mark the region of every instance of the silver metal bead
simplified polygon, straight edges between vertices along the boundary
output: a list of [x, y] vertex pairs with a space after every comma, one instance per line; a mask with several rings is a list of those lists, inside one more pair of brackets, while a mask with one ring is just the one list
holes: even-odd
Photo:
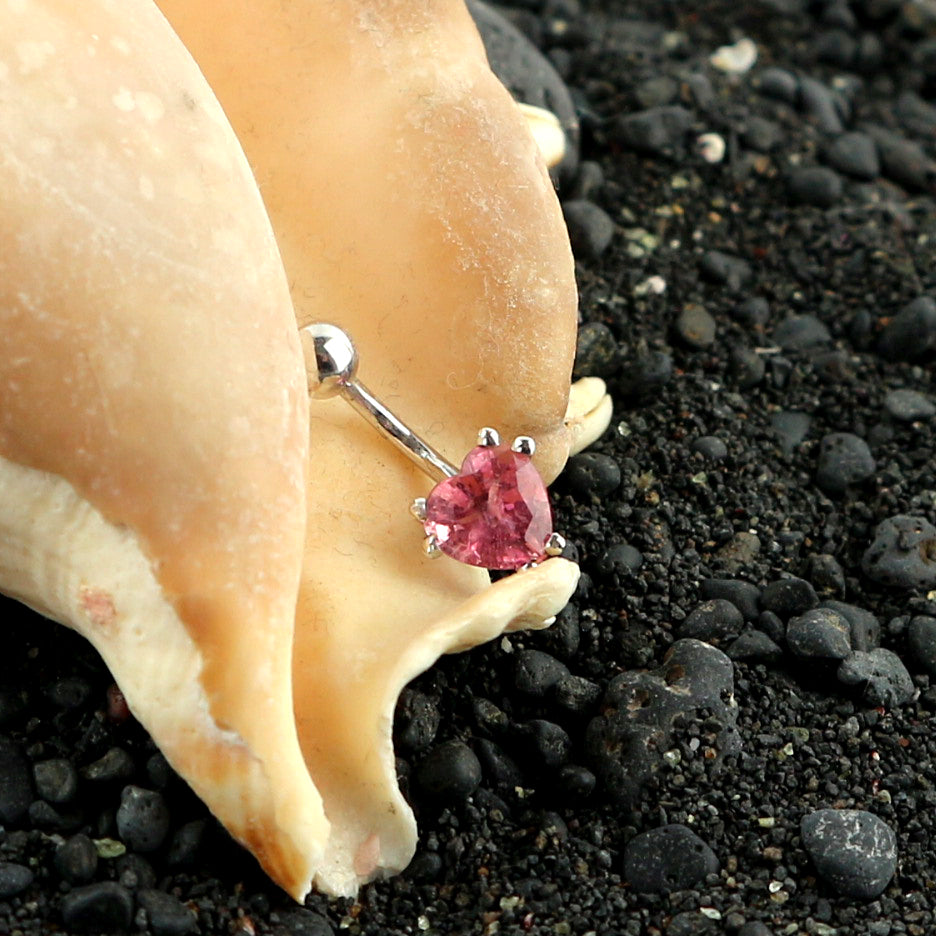
[[561, 555], [567, 544], [566, 539], [561, 535], [557, 533], [552, 533], [545, 546], [544, 550], [547, 556], [554, 557]]
[[494, 428], [486, 427], [480, 430], [478, 434], [478, 445], [486, 447], [493, 447], [500, 444], [500, 437], [498, 432]]
[[328, 323], [314, 323], [299, 330], [306, 365], [310, 395], [316, 399], [326, 399], [339, 393], [355, 376], [358, 361], [355, 347], [349, 336], [342, 329]]
[[512, 451], [529, 456], [534, 455], [536, 446], [534, 439], [528, 436], [519, 436], [514, 439], [511, 447]]
[[426, 518], [427, 500], [423, 497], [415, 498], [411, 505], [410, 510], [411, 514], [420, 522], [424, 522]]

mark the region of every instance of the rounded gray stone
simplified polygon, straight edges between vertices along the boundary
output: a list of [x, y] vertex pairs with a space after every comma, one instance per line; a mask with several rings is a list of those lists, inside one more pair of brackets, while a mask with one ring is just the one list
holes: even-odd
[[804, 817], [801, 824], [802, 843], [820, 876], [841, 895], [872, 900], [883, 892], [896, 870], [898, 853], [895, 833], [885, 822], [873, 814], [862, 810], [820, 809]]
[[882, 706], [888, 709], [894, 709], [913, 700], [917, 693], [911, 676], [898, 656], [887, 649], [878, 648], [869, 652], [856, 651], [844, 659], [840, 665], [837, 674], [839, 680], [848, 685], [858, 685], [862, 687], [862, 695], [866, 702], [873, 706]]
[[862, 557], [862, 570], [873, 580], [882, 584], [900, 588], [927, 590], [936, 586], [936, 527], [924, 518], [907, 515], [897, 515], [881, 522], [876, 529], [873, 541]]
[[649, 830], [634, 837], [626, 845], [624, 851], [624, 877], [635, 891], [644, 892], [678, 891], [690, 888], [710, 874], [719, 872], [719, 861], [710, 847], [685, 825], [675, 823]]
[[850, 626], [846, 618], [830, 608], [815, 608], [791, 619], [787, 624], [786, 638], [789, 649], [798, 656], [806, 658], [823, 659], [843, 659], [851, 653]]
[[827, 434], [821, 441], [816, 474], [816, 483], [825, 492], [831, 494], [844, 494], [850, 486], [861, 482], [871, 477], [876, 469], [876, 463], [865, 440], [851, 433], [840, 432]]

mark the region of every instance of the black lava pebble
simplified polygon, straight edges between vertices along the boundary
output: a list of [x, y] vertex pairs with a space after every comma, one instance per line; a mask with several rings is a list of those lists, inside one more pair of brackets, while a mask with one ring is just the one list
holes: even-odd
[[543, 697], [564, 677], [569, 675], [568, 667], [551, 655], [542, 651], [533, 649], [525, 649], [518, 652], [515, 657], [513, 676], [514, 684], [519, 691], [534, 697]]
[[794, 104], [799, 94], [799, 81], [794, 73], [788, 70], [776, 67], [769, 67], [762, 70], [754, 83], [762, 94], [783, 101], [788, 104]]
[[600, 698], [602, 690], [598, 684], [582, 676], [571, 674], [560, 679], [554, 686], [552, 692], [553, 697], [557, 704], [570, 711], [581, 714], [591, 710]]
[[870, 705], [893, 709], [913, 700], [917, 693], [912, 677], [899, 657], [890, 650], [878, 648], [868, 652], [857, 651], [844, 658], [837, 671], [838, 679], [845, 684], [859, 686], [864, 700]]
[[686, 135], [692, 124], [692, 114], [686, 109], [677, 105], [668, 105], [648, 109], [621, 117], [616, 122], [614, 129], [614, 137], [623, 145], [637, 152], [654, 155], [675, 156], [683, 149]]
[[919, 144], [880, 128], [868, 127], [878, 144], [883, 174], [887, 177], [910, 191], [932, 192], [936, 183], [936, 164]]
[[851, 132], [842, 134], [835, 138], [826, 151], [826, 157], [832, 166], [845, 174], [861, 179], [869, 180], [878, 177], [881, 168], [877, 147], [873, 139], [866, 134], [859, 132]]
[[884, 326], [879, 338], [877, 348], [879, 354], [887, 360], [896, 361], [913, 361], [925, 355], [936, 348], [936, 300], [929, 296], [920, 296], [909, 303]]
[[898, 858], [896, 837], [890, 826], [874, 814], [860, 810], [819, 809], [805, 816], [800, 826], [803, 845], [820, 875], [834, 890], [843, 895], [864, 899], [873, 899], [882, 893], [895, 872]]
[[801, 578], [791, 576], [770, 582], [762, 589], [760, 597], [762, 609], [773, 612], [783, 619], [802, 613], [815, 607], [818, 603], [818, 598], [812, 585], [807, 581]]
[[48, 802], [59, 804], [68, 802], [76, 795], [78, 784], [78, 776], [74, 766], [69, 760], [60, 758], [36, 763], [33, 767], [33, 774], [37, 794]]
[[607, 455], [595, 452], [585, 452], [570, 459], [563, 476], [566, 483], [572, 492], [582, 498], [601, 498], [618, 488], [621, 482], [621, 471], [614, 459]]
[[731, 291], [736, 292], [749, 283], [753, 277], [753, 272], [749, 263], [741, 257], [718, 250], [709, 250], [702, 257], [700, 263], [700, 273], [706, 278], [713, 282], [727, 286]]
[[33, 872], [24, 865], [12, 862], [0, 862], [0, 900], [4, 900], [22, 893], [31, 885], [34, 879]]
[[586, 768], [576, 764], [567, 764], [559, 769], [555, 781], [557, 789], [565, 796], [569, 797], [575, 803], [586, 799], [591, 796], [596, 786], [596, 776]]
[[757, 618], [759, 611], [760, 589], [752, 583], [739, 579], [720, 579], [710, 578], [703, 580], [700, 584], [700, 596], [705, 599], [723, 599], [732, 603], [741, 613], [744, 621], [752, 621]]
[[829, 594], [840, 594], [844, 592], [846, 586], [844, 569], [837, 559], [831, 554], [826, 553], [810, 556], [808, 563], [808, 573], [809, 579], [819, 592]]
[[691, 349], [702, 350], [712, 345], [715, 341], [717, 326], [714, 318], [700, 305], [693, 303], [689, 303], [681, 310], [674, 323], [674, 329], [675, 337], [685, 346]]
[[575, 361], [573, 374], [576, 378], [590, 376], [606, 378], [614, 374], [620, 366], [617, 342], [610, 328], [602, 322], [588, 322], [579, 327]]
[[133, 912], [133, 899], [129, 890], [121, 885], [113, 882], [101, 882], [74, 889], [62, 899], [62, 916], [66, 926], [76, 931], [84, 933], [103, 934], [126, 930], [130, 924]]
[[750, 296], [737, 304], [732, 311], [733, 317], [740, 323], [753, 328], [761, 327], [769, 321], [770, 315], [770, 305], [766, 298], [759, 296]]
[[766, 609], [758, 615], [755, 627], [761, 632], [768, 636], [773, 641], [777, 643], [782, 643], [785, 639], [786, 627], [784, 621], [775, 613]]
[[766, 153], [775, 149], [783, 142], [784, 136], [782, 127], [775, 121], [755, 115], [747, 118], [741, 131], [741, 138], [745, 146], [759, 152]]
[[481, 738], [476, 741], [477, 754], [485, 779], [499, 789], [513, 790], [524, 783], [522, 773], [514, 760], [506, 754], [498, 744], [486, 738]]
[[25, 817], [33, 798], [32, 781], [30, 767], [19, 746], [7, 738], [0, 737], [0, 823], [16, 825]]
[[726, 647], [725, 653], [732, 661], [739, 661], [774, 663], [779, 662], [784, 656], [783, 649], [764, 632], [753, 628], [742, 633]]
[[796, 411], [780, 410], [782, 411], [772, 414], [770, 421], [771, 427], [776, 436], [782, 452], [789, 457], [804, 440], [807, 436], [812, 425], [812, 419], [808, 414]]
[[897, 421], [908, 422], [929, 418], [936, 414], [936, 404], [928, 397], [920, 392], [908, 389], [890, 391], [884, 399], [884, 409], [889, 416]]
[[611, 218], [602, 208], [590, 201], [577, 199], [563, 202], [562, 209], [568, 230], [572, 248], [576, 258], [593, 262], [600, 258], [610, 244], [614, 234], [615, 226]]
[[636, 892], [656, 892], [685, 890], [700, 882], [709, 874], [718, 873], [719, 863], [714, 851], [684, 824], [675, 823], [653, 829], [635, 836], [626, 845], [624, 851], [624, 878]]
[[791, 619], [787, 624], [786, 641], [791, 651], [798, 656], [813, 659], [830, 659], [841, 660], [848, 656], [851, 651], [850, 632], [849, 622], [837, 612], [829, 608], [815, 608]]
[[725, 599], [715, 598], [704, 602], [694, 608], [679, 626], [677, 633], [680, 638], [696, 638], [717, 645], [740, 634], [744, 623], [743, 615], [734, 604]]
[[766, 366], [763, 356], [752, 349], [742, 345], [735, 345], [730, 352], [730, 366], [732, 376], [740, 389], [748, 389], [758, 385], [764, 378], [766, 371]]
[[917, 665], [932, 676], [936, 676], [936, 618], [924, 615], [918, 615], [911, 619], [907, 633], [908, 647], [912, 658]]
[[99, 858], [98, 853], [93, 841], [86, 834], [80, 833], [66, 839], [55, 851], [55, 867], [64, 879], [72, 884], [85, 884], [93, 879], [97, 870]]
[[54, 706], [68, 710], [75, 709], [83, 705], [91, 694], [92, 689], [87, 680], [79, 677], [66, 677], [54, 681], [46, 690], [46, 696]]
[[182, 825], [173, 832], [169, 845], [166, 859], [168, 864], [173, 867], [192, 867], [195, 863], [204, 840], [208, 822], [204, 819], [196, 819]]
[[793, 170], [790, 174], [788, 185], [791, 200], [795, 203], [827, 208], [832, 206], [841, 199], [843, 192], [843, 184], [841, 176], [832, 169], [824, 167], [801, 167]]
[[711, 711], [715, 724], [711, 758], [714, 762], [738, 750], [737, 705], [734, 699], [734, 675], [732, 663], [721, 651], [704, 642], [692, 639], [681, 639], [674, 643], [664, 658], [663, 665], [655, 671], [636, 670], [623, 673], [611, 680], [601, 704], [601, 713], [589, 722], [585, 737], [585, 747], [598, 780], [607, 795], [624, 805], [636, 802], [643, 787], [662, 764], [662, 755], [671, 742], [675, 721], [704, 708]]
[[763, 923], [759, 921], [751, 921], [744, 924], [738, 932], [738, 936], [773, 936], [771, 930]]
[[482, 778], [481, 765], [475, 753], [463, 741], [453, 740], [435, 746], [416, 768], [414, 778], [422, 797], [441, 805], [457, 805], [464, 802], [477, 788]]
[[811, 348], [817, 345], [827, 343], [831, 338], [828, 329], [823, 322], [814, 316], [806, 314], [787, 317], [777, 325], [773, 333], [773, 341], [784, 350], [795, 351]]
[[98, 759], [88, 764], [80, 770], [81, 777], [92, 782], [105, 783], [117, 780], [126, 780], [133, 776], [136, 766], [132, 757], [124, 748], [114, 746], [110, 748]]
[[849, 622], [852, 649], [860, 651], [871, 651], [880, 645], [881, 625], [878, 619], [872, 612], [854, 605], [833, 599], [828, 599], [821, 602], [821, 607], [830, 608], [839, 613]]
[[196, 916], [192, 910], [172, 895], [155, 889], [142, 889], [137, 892], [137, 903], [146, 914], [153, 936], [184, 936], [195, 929], [197, 922]]
[[441, 718], [438, 706], [435, 699], [408, 687], [402, 692], [397, 705], [394, 722], [394, 741], [396, 746], [409, 753], [419, 753], [427, 749], [434, 739], [438, 730]]
[[862, 557], [862, 569], [873, 580], [892, 587], [929, 589], [936, 586], [936, 528], [925, 518], [906, 515], [897, 515], [881, 522], [875, 530], [873, 541]]
[[842, 98], [826, 85], [810, 76], [803, 76], [800, 80], [799, 90], [800, 94], [799, 103], [803, 110], [822, 132], [829, 134], [840, 134], [844, 129], [842, 118], [843, 102]]
[[551, 770], [559, 768], [568, 762], [572, 747], [571, 737], [561, 726], [544, 719], [534, 719], [527, 722], [517, 725], [514, 731], [514, 736], [520, 748], [524, 753], [524, 762]]
[[674, 363], [671, 355], [662, 351], [650, 351], [624, 362], [618, 384], [622, 395], [639, 399], [648, 397], [658, 392], [673, 379]]
[[631, 545], [623, 543], [613, 545], [603, 553], [598, 562], [598, 570], [605, 574], [618, 574], [625, 575], [637, 572], [643, 564], [644, 558], [641, 552]]
[[852, 433], [839, 432], [826, 435], [821, 441], [816, 472], [816, 484], [829, 494], [843, 494], [853, 485], [861, 482], [872, 476], [876, 469], [876, 462], [866, 441]]
[[698, 453], [708, 460], [715, 462], [720, 461], [727, 457], [728, 453], [728, 448], [725, 441], [715, 436], [701, 436], [692, 443], [692, 450]]
[[121, 801], [116, 816], [117, 829], [121, 838], [130, 849], [140, 852], [150, 852], [160, 847], [168, 834], [170, 818], [168, 809], [161, 793], [129, 784], [122, 792]]
[[[319, 913], [303, 908], [296, 908], [278, 914], [280, 927], [276, 932], [276, 936], [334, 936], [334, 930], [326, 918]], [[439, 860], [437, 855], [429, 853], [430, 857], [436, 860], [428, 863], [435, 864]]]

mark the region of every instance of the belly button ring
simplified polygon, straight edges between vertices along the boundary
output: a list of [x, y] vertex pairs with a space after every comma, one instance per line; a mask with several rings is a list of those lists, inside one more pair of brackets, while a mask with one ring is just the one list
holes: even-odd
[[470, 451], [457, 469], [382, 404], [356, 378], [358, 359], [355, 345], [344, 331], [332, 324], [316, 323], [300, 328], [312, 399], [321, 400], [340, 395], [372, 426], [387, 437], [437, 483], [426, 498], [417, 498], [410, 509], [424, 527], [424, 551], [432, 557], [444, 554], [460, 562], [490, 570], [517, 570], [561, 554], [566, 540], [553, 531], [551, 507], [544, 482], [531, 460], [536, 445], [531, 437], [518, 436], [510, 446], [501, 443], [498, 433], [488, 426], [478, 432], [478, 445]]

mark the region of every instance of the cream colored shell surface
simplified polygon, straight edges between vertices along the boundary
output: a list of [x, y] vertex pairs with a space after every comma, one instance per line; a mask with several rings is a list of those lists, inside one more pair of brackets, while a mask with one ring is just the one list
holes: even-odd
[[[149, 0], [84, 0], [80, 3], [7, 0], [0, 4], [0, 480], [0, 518], [6, 558], [0, 588], [87, 634], [112, 666], [114, 676], [168, 758], [229, 828], [291, 893], [302, 894], [319, 863], [329, 825], [301, 754], [292, 713], [291, 642], [304, 543], [308, 454], [308, 407], [304, 371], [285, 274], [253, 176], [234, 134], [190, 55]], [[175, 692], [175, 667], [195, 682]]]

